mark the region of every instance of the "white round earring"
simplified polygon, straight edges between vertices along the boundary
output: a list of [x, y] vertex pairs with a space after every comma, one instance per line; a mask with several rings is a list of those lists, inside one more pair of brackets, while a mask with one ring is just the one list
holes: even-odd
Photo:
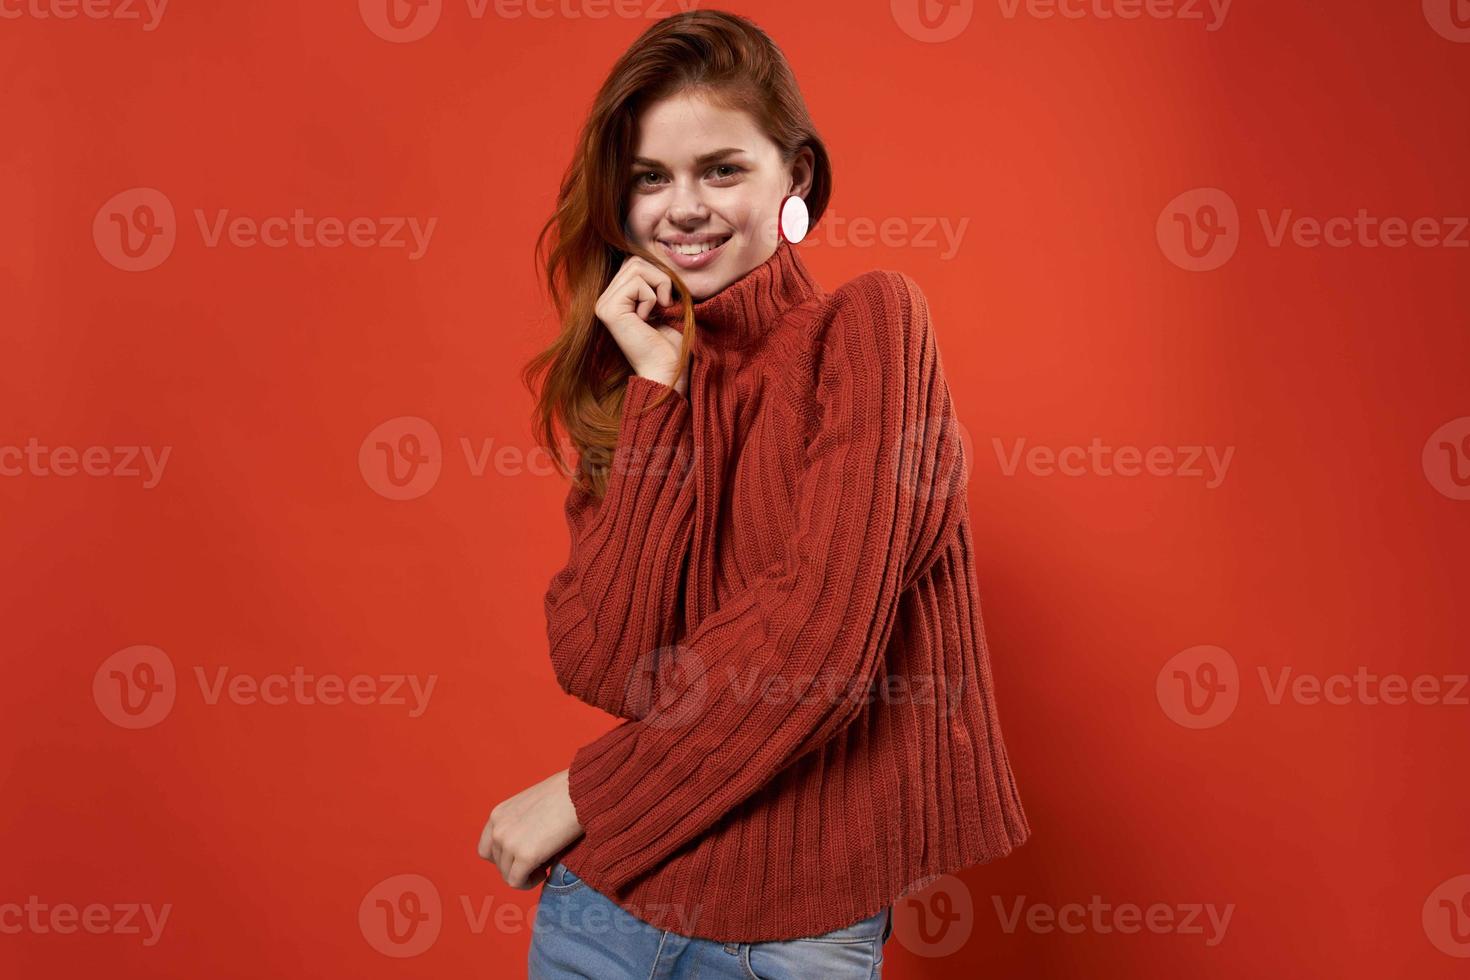
[[782, 239], [792, 244], [796, 244], [803, 240], [809, 229], [810, 217], [808, 209], [803, 199], [795, 195], [789, 195], [782, 201], [779, 218], [779, 231]]

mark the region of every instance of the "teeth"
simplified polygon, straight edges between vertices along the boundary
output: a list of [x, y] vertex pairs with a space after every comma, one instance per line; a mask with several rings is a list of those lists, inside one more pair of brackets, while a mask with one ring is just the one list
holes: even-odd
[[689, 256], [698, 255], [717, 247], [722, 244], [724, 240], [710, 241], [697, 244], [684, 244], [666, 243], [669, 248], [679, 254]]

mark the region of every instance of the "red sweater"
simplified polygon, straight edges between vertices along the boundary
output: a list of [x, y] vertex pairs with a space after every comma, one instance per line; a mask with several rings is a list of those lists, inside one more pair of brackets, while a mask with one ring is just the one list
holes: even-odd
[[[561, 858], [573, 872], [637, 917], [661, 929], [726, 942], [754, 942], [817, 935], [873, 915], [928, 877], [1005, 856], [1031, 834], [1001, 735], [974, 570], [974, 548], [965, 490], [968, 469], [925, 297], [908, 275], [869, 271], [829, 295], [815, 282], [792, 246], [783, 242], [769, 260], [694, 308], [702, 344], [695, 349], [687, 398], [640, 375], [629, 379], [605, 498], [572, 487], [565, 504], [572, 554], [544, 597], [551, 657], [565, 691], [626, 720], [576, 753], [569, 767], [570, 796], [586, 833]], [[646, 412], [652, 398], [667, 389], [671, 400]], [[675, 309], [659, 308], [652, 320], [671, 323]]]

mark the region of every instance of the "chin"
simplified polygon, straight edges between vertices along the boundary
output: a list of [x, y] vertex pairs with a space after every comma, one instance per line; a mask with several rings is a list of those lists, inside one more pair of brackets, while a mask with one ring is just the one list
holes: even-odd
[[688, 286], [692, 299], [696, 302], [706, 299], [718, 293], [733, 281], [733, 277], [723, 276], [720, 272], [713, 270], [701, 270], [694, 272], [680, 272], [681, 277]]

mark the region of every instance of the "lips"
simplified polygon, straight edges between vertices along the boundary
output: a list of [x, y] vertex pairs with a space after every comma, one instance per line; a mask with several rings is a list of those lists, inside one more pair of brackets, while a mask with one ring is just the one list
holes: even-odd
[[[703, 268], [715, 260], [722, 252], [734, 234], [721, 235], [678, 236], [671, 239], [659, 239], [658, 243], [668, 258], [681, 269], [692, 270]], [[702, 245], [709, 242], [717, 243], [712, 247], [696, 254], [686, 254], [678, 250], [678, 245]]]

